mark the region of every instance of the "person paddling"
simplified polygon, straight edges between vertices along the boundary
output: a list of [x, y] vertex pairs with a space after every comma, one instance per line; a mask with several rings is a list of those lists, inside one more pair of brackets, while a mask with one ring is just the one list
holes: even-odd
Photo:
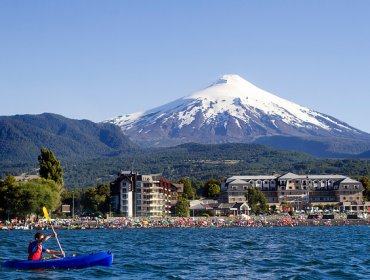
[[30, 243], [28, 247], [28, 254], [29, 252], [28, 260], [41, 260], [42, 258], [42, 253], [44, 252], [52, 255], [54, 256], [52, 257], [57, 257], [53, 255], [62, 255], [64, 256], [64, 251], [60, 251], [50, 250], [44, 247], [42, 243], [53, 237], [57, 238], [57, 234], [55, 233], [48, 235], [44, 236], [44, 234], [40, 232], [37, 232], [34, 237], [35, 239], [34, 241], [30, 241]]

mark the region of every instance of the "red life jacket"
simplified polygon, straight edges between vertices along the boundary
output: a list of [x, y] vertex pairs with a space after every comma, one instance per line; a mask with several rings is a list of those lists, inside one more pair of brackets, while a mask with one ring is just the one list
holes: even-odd
[[28, 260], [40, 260], [42, 257], [42, 245], [38, 243], [36, 246], [37, 246], [37, 250], [34, 252], [32, 252], [32, 250], [31, 246], [30, 246], [33, 241], [30, 241], [30, 243], [28, 247], [28, 254], [29, 252]]

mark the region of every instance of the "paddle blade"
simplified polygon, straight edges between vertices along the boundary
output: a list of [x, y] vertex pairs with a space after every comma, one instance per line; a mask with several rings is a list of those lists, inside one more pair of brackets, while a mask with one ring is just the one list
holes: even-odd
[[43, 212], [46, 219], [50, 222], [52, 220], [50, 218], [47, 210], [46, 207], [43, 207]]

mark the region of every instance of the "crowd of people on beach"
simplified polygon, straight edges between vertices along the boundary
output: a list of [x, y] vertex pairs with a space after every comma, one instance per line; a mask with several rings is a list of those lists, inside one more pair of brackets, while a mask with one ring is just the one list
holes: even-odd
[[[105, 218], [79, 217], [72, 219], [53, 219], [54, 228], [63, 229], [120, 229], [143, 228], [198, 228], [221, 227], [260, 227], [283, 226], [328, 226], [351, 225], [370, 225], [370, 218], [366, 218], [348, 219], [346, 214], [339, 214], [335, 215], [334, 219], [323, 219], [320, 215], [313, 218], [308, 215], [303, 214], [294, 216], [287, 214], [279, 214], [275, 215], [247, 215], [222, 217], [167, 217], [161, 218], [135, 217], [109, 217]], [[5, 230], [19, 229], [28, 230], [39, 230], [48, 229], [51, 225], [44, 219], [23, 220], [13, 219], [9, 221], [0, 221], [0, 229]]]

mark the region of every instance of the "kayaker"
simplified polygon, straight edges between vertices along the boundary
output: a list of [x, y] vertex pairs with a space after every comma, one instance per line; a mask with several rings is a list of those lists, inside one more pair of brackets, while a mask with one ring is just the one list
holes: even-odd
[[56, 233], [44, 236], [44, 234], [40, 232], [37, 232], [34, 237], [35, 239], [34, 241], [30, 241], [30, 243], [28, 247], [28, 254], [29, 252], [28, 260], [41, 260], [42, 258], [42, 253], [44, 252], [53, 255], [59, 255], [59, 254], [64, 256], [64, 252], [60, 251], [50, 250], [44, 247], [42, 243], [46, 241], [52, 237], [57, 237]]

